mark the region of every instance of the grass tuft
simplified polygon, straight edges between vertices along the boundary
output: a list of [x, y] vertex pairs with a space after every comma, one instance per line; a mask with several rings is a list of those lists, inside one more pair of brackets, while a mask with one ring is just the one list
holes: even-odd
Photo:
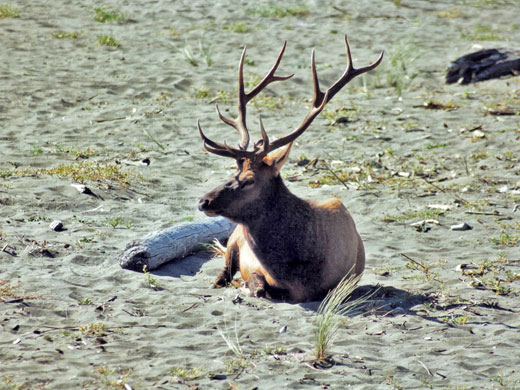
[[240, 344], [237, 327], [237, 321], [235, 317], [234, 330], [234, 340], [227, 334], [229, 333], [226, 323], [224, 332], [221, 328], [217, 328], [220, 335], [230, 350], [237, 358], [242, 359], [246, 356]]
[[411, 66], [419, 56], [418, 49], [412, 43], [406, 42], [400, 42], [395, 46], [394, 46], [390, 54], [390, 68], [386, 76], [387, 83], [395, 88], [398, 96], [401, 96], [403, 91], [408, 88], [418, 74]]
[[106, 325], [102, 323], [91, 323], [86, 326], [79, 326], [79, 330], [83, 336], [88, 337], [97, 337], [105, 335], [108, 329]]
[[191, 45], [187, 44], [183, 47], [185, 48], [179, 50], [179, 57], [192, 66], [197, 67], [202, 60], [209, 68], [213, 63], [213, 51], [211, 46], [207, 46], [201, 41], [199, 41], [198, 49], [198, 53], [195, 52]]
[[241, 22], [239, 23], [235, 23], [229, 26], [224, 26], [223, 29], [228, 30], [235, 33], [247, 33], [251, 31], [252, 30], [251, 27], [246, 24], [246, 23]]
[[95, 15], [93, 19], [99, 22], [102, 23], [124, 20], [124, 16], [122, 13], [102, 7], [97, 7], [99, 8], [94, 8]]
[[60, 31], [56, 31], [52, 33], [52, 35], [53, 37], [59, 39], [76, 39], [79, 37], [79, 33], [77, 32], [70, 32]]
[[155, 279], [149, 271], [147, 266], [145, 264], [143, 267], [143, 271], [146, 281], [146, 285], [153, 290], [158, 291], [162, 290], [157, 279]]
[[169, 374], [180, 378], [186, 381], [197, 379], [202, 377], [205, 375], [203, 370], [200, 368], [192, 368], [176, 367], [169, 370]]
[[506, 39], [503, 36], [499, 34], [497, 30], [490, 26], [486, 25], [477, 24], [472, 31], [465, 31], [461, 34], [461, 38], [466, 40], [489, 41], [502, 41]]
[[97, 36], [97, 44], [100, 46], [119, 47], [122, 45], [116, 40], [116, 38], [111, 35], [106, 34], [102, 34]]
[[370, 293], [358, 298], [351, 300], [348, 299], [354, 290], [362, 275], [346, 275], [334, 289], [329, 292], [319, 306], [315, 324], [315, 363], [331, 362], [328, 351], [342, 322], [343, 317], [352, 312], [358, 307], [367, 301], [375, 292]]

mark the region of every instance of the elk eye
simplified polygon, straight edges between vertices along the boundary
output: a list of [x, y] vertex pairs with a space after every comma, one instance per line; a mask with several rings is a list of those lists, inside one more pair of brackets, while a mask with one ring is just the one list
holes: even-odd
[[249, 185], [250, 185], [254, 184], [255, 180], [253, 178], [249, 178], [245, 180], [241, 183], [241, 187], [243, 188]]

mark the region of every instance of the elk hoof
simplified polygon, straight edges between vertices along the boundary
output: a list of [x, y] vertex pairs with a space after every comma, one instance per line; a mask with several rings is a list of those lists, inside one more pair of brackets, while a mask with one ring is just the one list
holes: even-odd
[[255, 290], [251, 290], [250, 295], [253, 297], [261, 298], [265, 298], [266, 297], [266, 293], [265, 288], [261, 287]]
[[226, 287], [228, 283], [225, 277], [221, 276], [219, 276], [213, 283], [212, 287], [215, 288], [219, 288]]

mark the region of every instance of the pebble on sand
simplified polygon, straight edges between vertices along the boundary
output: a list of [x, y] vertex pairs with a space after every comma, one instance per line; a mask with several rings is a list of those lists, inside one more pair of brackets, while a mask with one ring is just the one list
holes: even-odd
[[457, 225], [453, 225], [449, 228], [453, 231], [462, 231], [471, 230], [474, 228], [468, 224], [464, 222], [465, 223], [455, 224]]
[[63, 230], [63, 225], [62, 221], [58, 220], [56, 220], [52, 222], [51, 223], [49, 226], [51, 230], [58, 232]]

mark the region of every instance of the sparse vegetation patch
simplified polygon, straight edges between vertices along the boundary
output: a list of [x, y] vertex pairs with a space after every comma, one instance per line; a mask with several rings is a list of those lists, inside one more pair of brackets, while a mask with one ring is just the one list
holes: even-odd
[[61, 31], [57, 31], [52, 33], [52, 36], [58, 39], [76, 39], [79, 37], [79, 33], [77, 32], [69, 32]]
[[76, 163], [66, 163], [53, 168], [33, 168], [17, 169], [13, 171], [4, 172], [4, 176], [20, 175], [21, 176], [37, 176], [46, 175], [72, 178], [76, 182], [84, 184], [88, 182], [96, 181], [110, 183], [116, 183], [124, 187], [128, 186], [133, 178], [140, 178], [135, 172], [123, 170], [119, 165], [109, 164], [105, 165], [92, 161], [81, 161]]
[[10, 5], [0, 5], [0, 19], [5, 18], [18, 18], [19, 16], [19, 10]]
[[97, 40], [98, 45], [100, 46], [119, 47], [122, 45], [116, 39], [114, 36], [106, 34], [100, 34], [102, 35], [98, 35]]
[[109, 22], [120, 21], [124, 19], [124, 15], [121, 13], [117, 11], [110, 9], [102, 7], [96, 7], [98, 8], [94, 8], [95, 15], [94, 16], [94, 20], [103, 23]]
[[310, 11], [307, 7], [303, 5], [299, 6], [281, 6], [276, 3], [270, 3], [266, 5], [261, 5], [255, 6], [250, 8], [250, 12], [257, 15], [264, 17], [277, 18], [282, 18], [290, 16], [298, 16], [300, 17], [308, 15]]

